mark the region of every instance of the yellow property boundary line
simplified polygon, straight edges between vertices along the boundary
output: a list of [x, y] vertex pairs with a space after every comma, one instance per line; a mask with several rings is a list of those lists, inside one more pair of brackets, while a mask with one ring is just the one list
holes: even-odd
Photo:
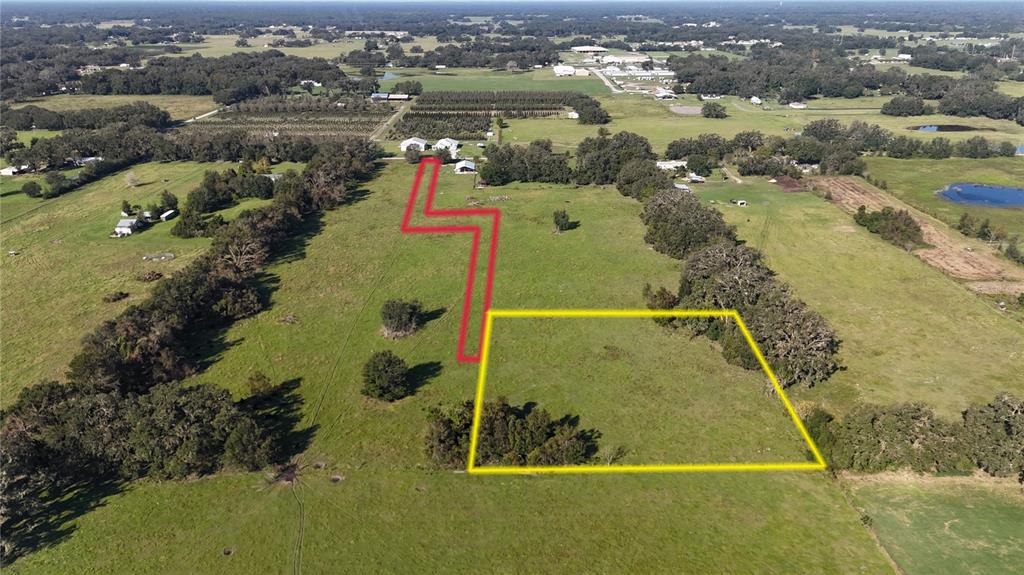
[[[637, 309], [618, 310], [604, 309], [531, 309], [513, 310], [490, 309], [486, 314], [479, 372], [476, 390], [467, 467], [468, 474], [485, 475], [643, 473], [765, 471], [796, 470], [826, 470], [827, 464], [809, 434], [745, 324], [736, 310], [659, 310]], [[665, 317], [688, 318], [721, 318], [734, 320], [781, 400], [791, 418], [814, 457], [815, 462], [783, 463], [710, 463], [688, 464], [527, 466], [476, 466], [475, 462], [483, 407], [493, 321], [495, 317], [566, 318], [652, 318]]]

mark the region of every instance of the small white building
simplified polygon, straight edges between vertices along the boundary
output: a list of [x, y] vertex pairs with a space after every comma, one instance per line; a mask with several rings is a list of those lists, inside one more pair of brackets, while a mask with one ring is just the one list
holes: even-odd
[[460, 174], [476, 173], [476, 169], [475, 162], [468, 160], [461, 160], [455, 164], [454, 169], [455, 173]]
[[705, 183], [705, 178], [696, 174], [697, 173], [690, 172], [687, 177], [689, 183]]
[[580, 54], [593, 54], [604, 53], [608, 51], [608, 49], [598, 46], [577, 46], [569, 48], [571, 51]]
[[10, 166], [0, 169], [0, 175], [5, 176], [13, 176], [23, 172], [28, 171], [29, 167], [28, 165], [24, 165], [20, 166]]
[[114, 235], [117, 237], [122, 237], [132, 235], [134, 231], [138, 229], [139, 225], [139, 220], [132, 218], [119, 220], [114, 229]]
[[656, 164], [657, 167], [662, 170], [670, 170], [674, 171], [681, 167], [686, 167], [687, 163], [683, 160], [671, 160], [669, 161], [657, 161]]
[[895, 56], [895, 59], [901, 61], [905, 61], [910, 62], [913, 58], [914, 57], [910, 54], [904, 53], [900, 53]]
[[447, 67], [446, 65], [442, 65], [438, 64], [440, 65], [435, 65], [434, 68], [436, 70], [442, 70], [447, 69]]
[[433, 147], [437, 150], [441, 150], [445, 149], [450, 151], [454, 156], [460, 144], [460, 141], [450, 138], [442, 138], [435, 143]]
[[663, 100], [676, 99], [677, 97], [675, 93], [671, 90], [664, 88], [657, 88], [655, 91], [655, 98], [659, 100]]
[[166, 211], [159, 216], [160, 220], [165, 222], [172, 219], [179, 213], [175, 209], [171, 209]]
[[807, 104], [802, 102], [791, 102], [789, 105], [790, 108], [795, 109], [805, 109], [807, 108]]
[[720, 100], [723, 96], [716, 94], [702, 94], [698, 97], [701, 101], [716, 100]]
[[386, 100], [393, 101], [403, 101], [408, 100], [412, 97], [408, 94], [403, 94], [389, 93]]
[[674, 183], [674, 188], [682, 191], [689, 192], [691, 191], [691, 189], [688, 185], [681, 183]]
[[553, 70], [555, 75], [560, 77], [567, 76], [571, 76], [575, 75], [576, 71], [575, 67], [566, 65], [554, 65]]
[[567, 117], [570, 119], [578, 119], [579, 117], [579, 113], [574, 111], [570, 111], [572, 112], [568, 112]]
[[751, 104], [756, 105], [762, 105], [762, 101], [759, 97], [755, 96], [751, 96], [749, 100]]
[[410, 147], [416, 149], [420, 151], [425, 151], [427, 146], [427, 141], [424, 139], [416, 137], [412, 137], [402, 141], [399, 146], [401, 151], [403, 152], [407, 151]]

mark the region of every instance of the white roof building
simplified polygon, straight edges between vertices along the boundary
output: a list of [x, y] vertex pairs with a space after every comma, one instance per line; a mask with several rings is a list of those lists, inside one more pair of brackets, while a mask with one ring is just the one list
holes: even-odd
[[120, 219], [114, 229], [114, 236], [120, 237], [130, 235], [138, 228], [138, 220], [133, 218], [133, 219]]
[[705, 178], [696, 174], [697, 173], [690, 172], [687, 177], [687, 178], [690, 183], [705, 183]]
[[802, 102], [791, 102], [789, 105], [790, 108], [797, 109], [805, 109], [807, 108], [807, 104]]
[[455, 173], [472, 173], [476, 172], [476, 167], [474, 162], [470, 160], [461, 160], [455, 164], [454, 169]]
[[573, 66], [563, 65], [555, 65], [553, 68], [554, 74], [557, 76], [572, 76], [576, 74], [576, 70]]
[[657, 161], [656, 164], [659, 169], [666, 170], [675, 170], [681, 167], [685, 167], [687, 165], [686, 161], [680, 160], [671, 160], [669, 161]]
[[402, 141], [399, 146], [401, 151], [405, 152], [411, 147], [415, 148], [421, 151], [426, 150], [427, 145], [427, 141], [421, 138], [416, 137], [412, 137]]
[[567, 117], [570, 119], [579, 119], [579, 113], [574, 111], [570, 111], [572, 112], [568, 112]]
[[762, 100], [758, 97], [756, 96], [752, 96], [749, 100], [751, 104], [756, 105], [760, 105], [762, 104]]
[[576, 46], [570, 48], [572, 52], [583, 54], [588, 54], [603, 53], [608, 51], [608, 49], [598, 46]]
[[657, 88], [654, 95], [656, 99], [662, 100], [669, 99], [676, 99], [676, 94], [671, 90], [664, 88]]
[[461, 143], [457, 140], [450, 138], [442, 138], [435, 143], [434, 146], [435, 149], [447, 149], [455, 153]]
[[177, 215], [177, 210], [173, 209], [170, 209], [159, 215], [160, 221], [167, 221], [171, 219]]

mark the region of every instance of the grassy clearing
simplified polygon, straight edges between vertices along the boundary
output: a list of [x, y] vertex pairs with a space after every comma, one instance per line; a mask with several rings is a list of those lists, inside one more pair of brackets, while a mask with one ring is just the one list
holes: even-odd
[[[699, 188], [700, 197], [718, 202], [728, 222], [737, 226], [740, 237], [767, 254], [767, 263], [802, 299], [828, 319], [843, 341], [841, 356], [846, 369], [818, 387], [796, 396], [821, 400], [841, 411], [855, 399], [884, 403], [919, 400], [934, 406], [945, 416], [954, 416], [970, 402], [988, 401], [1001, 390], [1024, 395], [1019, 366], [1024, 348], [1024, 326], [994, 309], [983, 300], [930, 266], [858, 226], [837, 207], [809, 193], [785, 193], [762, 178], [744, 178], [744, 184], [714, 182]], [[749, 207], [730, 206], [729, 199], [746, 199]]]
[[[275, 49], [285, 54], [309, 58], [322, 58], [331, 59], [343, 56], [354, 50], [363, 50], [366, 40], [348, 39], [328, 43], [326, 42], [316, 43], [308, 47], [282, 47], [272, 48], [264, 45], [282, 37], [269, 34], [264, 34], [247, 40], [251, 46], [245, 47], [235, 47], [238, 35], [206, 35], [203, 43], [181, 44], [182, 52], [177, 54], [166, 54], [166, 56], [177, 57], [189, 56], [197, 53], [205, 57], [218, 57], [240, 52], [251, 53]], [[416, 37], [412, 43], [401, 45], [407, 50], [416, 44], [426, 50], [432, 50], [442, 45], [433, 35], [423, 37]], [[310, 37], [307, 33], [297, 32], [296, 37], [300, 39]]]
[[745, 463], [750, 462], [802, 462], [807, 449], [779, 399], [766, 394], [767, 378], [762, 374], [726, 364], [715, 345], [705, 339], [694, 339], [688, 333], [667, 331], [648, 319], [569, 318], [495, 318], [485, 396], [491, 399], [505, 395], [514, 404], [536, 401], [556, 418], [566, 414], [580, 415], [581, 428], [594, 428], [602, 432], [601, 444], [608, 453], [621, 446], [627, 454], [615, 464]]
[[[607, 95], [597, 97], [612, 117], [612, 121], [607, 127], [613, 132], [622, 130], [636, 132], [648, 138], [657, 152], [663, 152], [668, 143], [678, 138], [695, 136], [701, 133], [717, 133], [728, 138], [741, 131], [759, 130], [767, 134], [791, 136], [810, 121], [834, 117], [845, 123], [857, 120], [879, 125], [896, 133], [922, 139], [929, 139], [940, 136], [956, 141], [980, 135], [993, 140], [1010, 140], [1016, 142], [1024, 139], [1024, 128], [1009, 121], [984, 118], [962, 118], [938, 115], [904, 118], [882, 115], [879, 110], [889, 98], [869, 97], [855, 99], [825, 98], [809, 101], [807, 110], [798, 110], [772, 103], [770, 111], [750, 104], [745, 100], [728, 96], [721, 100], [730, 115], [724, 119], [709, 119], [698, 116], [683, 116], [670, 111], [669, 106], [701, 106], [696, 95], [685, 95], [674, 101], [659, 102], [648, 96], [628, 95]], [[505, 141], [523, 143], [542, 138], [550, 139], [560, 148], [574, 148], [583, 138], [596, 134], [597, 126], [581, 125], [574, 121], [565, 119], [538, 118], [508, 120], [510, 127], [504, 131]], [[926, 123], [966, 124], [986, 129], [976, 132], [921, 133], [909, 128]]]
[[591, 95], [606, 94], [609, 90], [600, 80], [593, 76], [583, 77], [556, 77], [551, 68], [518, 72], [499, 71], [483, 68], [465, 68], [440, 70], [412, 69], [395, 68], [388, 70], [399, 77], [380, 81], [381, 89], [387, 91], [399, 81], [414, 80], [421, 82], [425, 90], [456, 90], [461, 91], [484, 90], [528, 90], [551, 91], [576, 91]]
[[82, 94], [78, 95], [60, 95], [43, 97], [14, 103], [11, 108], [17, 108], [29, 105], [35, 105], [59, 112], [89, 108], [104, 108], [130, 104], [137, 101], [145, 101], [165, 110], [170, 114], [172, 118], [178, 120], [191, 118], [213, 110], [218, 107], [210, 96], [162, 95], [95, 95]]
[[[185, 564], [195, 574], [293, 570], [300, 548], [303, 571], [360, 573], [518, 570], [534, 573], [578, 571], [597, 572], [887, 572], [887, 564], [834, 483], [817, 473], [495, 478], [428, 470], [422, 448], [425, 407], [472, 398], [477, 368], [454, 362], [468, 237], [408, 236], [398, 230], [414, 169], [403, 163], [390, 161], [364, 200], [326, 215], [323, 229], [307, 241], [304, 258], [275, 264], [267, 271], [279, 284], [268, 311], [235, 325], [226, 335], [210, 369], [195, 379], [216, 382], [242, 394], [245, 377], [258, 368], [277, 381], [298, 380], [304, 426], [316, 430], [312, 445], [300, 458], [300, 481], [294, 488], [269, 484], [261, 474], [225, 475], [194, 482], [142, 482], [71, 523], [78, 529], [62, 543], [29, 556], [9, 569], [12, 573], [131, 571], [141, 573], [173, 572]], [[640, 307], [642, 282], [667, 283], [677, 277], [679, 264], [644, 247], [638, 205], [610, 188], [520, 185], [501, 189], [503, 217], [494, 300], [495, 307]], [[360, 397], [360, 367], [373, 350], [392, 349], [412, 365], [441, 362], [440, 373], [407, 399], [385, 406]], [[448, 309], [417, 334], [393, 343], [380, 338], [379, 305], [392, 297], [417, 297], [431, 310]], [[464, 206], [473, 180], [443, 172], [437, 206]], [[560, 236], [552, 235], [551, 212], [564, 206], [582, 227]], [[671, 426], [676, 422], [642, 419], [637, 424]], [[280, 322], [285, 314], [295, 315], [296, 324]]]
[[872, 526], [887, 551], [903, 572], [912, 575], [932, 573], [959, 573], [976, 575], [1009, 573], [1018, 570], [1024, 559], [1024, 497], [1019, 486], [1010, 482], [974, 481], [964, 478], [897, 478], [880, 480], [851, 478], [850, 483], [855, 502], [872, 519]]
[[887, 182], [888, 192], [909, 204], [951, 225], [955, 225], [963, 213], [968, 212], [980, 220], [990, 219], [994, 227], [1002, 226], [1012, 235], [1024, 236], [1024, 208], [996, 208], [955, 203], [942, 198], [936, 194], [950, 183], [972, 183], [1013, 186], [1021, 186], [1024, 181], [1024, 157], [982, 159], [952, 158], [938, 161], [925, 159], [901, 160], [882, 157], [866, 157], [868, 169], [873, 178]]
[[[46, 378], [59, 378], [77, 349], [80, 338], [104, 319], [113, 318], [120, 310], [145, 298], [152, 285], [135, 281], [136, 276], [151, 269], [167, 274], [181, 268], [208, 246], [208, 238], [183, 239], [170, 236], [171, 223], [159, 223], [129, 238], [113, 239], [108, 237], [118, 219], [122, 198], [143, 206], [156, 199], [164, 188], [176, 194], [182, 202], [207, 170], [222, 169], [228, 165], [179, 162], [166, 164], [150, 163], [130, 168], [146, 184], [132, 189], [124, 181], [124, 173], [115, 174], [52, 200], [32, 199], [18, 193], [4, 196], [0, 202], [4, 215], [0, 236], [5, 252], [0, 262], [4, 280], [0, 289], [5, 310], [0, 334], [4, 343], [2, 387], [3, 402], [12, 402], [20, 388]], [[177, 257], [171, 262], [143, 262], [143, 254], [173, 252]], [[127, 291], [131, 296], [116, 303], [103, 303], [102, 296], [115, 291]], [[221, 212], [227, 219], [247, 207], [259, 205], [256, 199]], [[7, 250], [18, 250], [18, 256], [6, 256]]]

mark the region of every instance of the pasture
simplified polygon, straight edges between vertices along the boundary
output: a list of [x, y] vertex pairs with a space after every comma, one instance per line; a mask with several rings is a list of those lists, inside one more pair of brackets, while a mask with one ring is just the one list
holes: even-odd
[[84, 94], [68, 95], [61, 95], [49, 96], [22, 101], [12, 104], [12, 108], [17, 108], [29, 105], [34, 105], [58, 112], [91, 108], [105, 108], [129, 104], [138, 101], [144, 101], [167, 111], [174, 120], [181, 120], [188, 119], [209, 112], [218, 108], [211, 96], [161, 95], [94, 95]]
[[[834, 482], [814, 472], [584, 477], [478, 477], [430, 468], [423, 451], [424, 409], [472, 398], [477, 367], [455, 363], [455, 346], [469, 241], [465, 236], [408, 236], [398, 230], [414, 168], [390, 161], [359, 202], [325, 214], [321, 228], [306, 239], [303, 257], [277, 263], [266, 270], [275, 285], [269, 310], [234, 325], [212, 351], [212, 365], [195, 380], [216, 382], [244, 396], [246, 378], [257, 369], [295, 390], [289, 404], [312, 443], [298, 458], [298, 480], [290, 485], [272, 482], [263, 474], [224, 474], [192, 482], [138, 482], [85, 515], [64, 519], [72, 532], [60, 543], [25, 558], [8, 569], [13, 573], [128, 570], [140, 573], [174, 571], [185, 565], [194, 573], [240, 573], [302, 569], [309, 572], [500, 571], [511, 565], [526, 572], [665, 572], [752, 571], [837, 573], [889, 571], [887, 563]], [[642, 307], [642, 283], [669, 284], [678, 278], [678, 263], [645, 247], [638, 204], [609, 187], [515, 185], [500, 189], [506, 201], [472, 189], [472, 178], [443, 171], [437, 207], [465, 206], [470, 194], [504, 210], [493, 304], [497, 307]], [[374, 350], [391, 349], [426, 375], [414, 395], [389, 405], [367, 400], [359, 394], [361, 365]], [[419, 298], [434, 317], [421, 331], [400, 341], [380, 337], [379, 306], [393, 297]], [[705, 341], [680, 346], [681, 353], [701, 353], [700, 366], [729, 368]], [[551, 212], [564, 207], [581, 227], [560, 235], [552, 234]], [[750, 381], [749, 374], [726, 371], [724, 383]], [[649, 417], [628, 412], [632, 426], [649, 426]], [[628, 336], [608, 333], [613, 345]], [[660, 421], [666, 427], [693, 423]]]
[[[235, 43], [239, 37], [233, 34], [213, 34], [204, 36], [204, 41], [200, 43], [181, 43], [182, 52], [175, 54], [161, 54], [161, 56], [182, 57], [199, 54], [205, 57], [218, 57], [240, 52], [249, 53], [277, 50], [285, 54], [309, 58], [322, 58], [329, 59], [341, 57], [354, 50], [362, 50], [366, 42], [362, 39], [343, 39], [333, 42], [319, 42], [307, 47], [271, 47], [266, 44], [283, 37], [270, 34], [264, 34], [248, 39], [249, 46], [236, 47]], [[422, 36], [407, 44], [401, 44], [406, 50], [418, 44], [425, 50], [432, 50], [442, 45], [435, 36]], [[296, 39], [310, 38], [308, 33], [296, 31]]]
[[1024, 493], [1016, 482], [969, 478], [931, 478], [891, 474], [876, 478], [851, 476], [848, 482], [855, 503], [868, 517], [883, 546], [902, 571], [911, 575], [931, 573], [998, 574], [1014, 572], [1024, 560]]
[[494, 70], [483, 68], [456, 68], [438, 70], [395, 68], [388, 70], [397, 77], [380, 81], [381, 91], [388, 91], [396, 82], [413, 80], [421, 82], [425, 91], [440, 90], [474, 91], [479, 90], [533, 90], [556, 91], [575, 91], [591, 95], [608, 94], [608, 89], [596, 76], [578, 77], [556, 77], [551, 67], [538, 70], [514, 71]]
[[[730, 224], [736, 225], [739, 237], [765, 253], [767, 263], [796, 294], [826, 318], [844, 342], [839, 353], [846, 368], [812, 390], [795, 394], [796, 399], [816, 399], [841, 412], [856, 399], [884, 404], [917, 400], [931, 405], [946, 418], [956, 416], [968, 403], [989, 401], [1001, 390], [1024, 396], [1024, 385], [1018, 366], [1024, 358], [1024, 327], [934, 268], [855, 224], [851, 216], [827, 201], [809, 193], [786, 193], [763, 178], [749, 177], [742, 184], [715, 182], [699, 187], [697, 193], [703, 199], [716, 202]], [[742, 208], [729, 204], [729, 199], [745, 199], [749, 206]]]

